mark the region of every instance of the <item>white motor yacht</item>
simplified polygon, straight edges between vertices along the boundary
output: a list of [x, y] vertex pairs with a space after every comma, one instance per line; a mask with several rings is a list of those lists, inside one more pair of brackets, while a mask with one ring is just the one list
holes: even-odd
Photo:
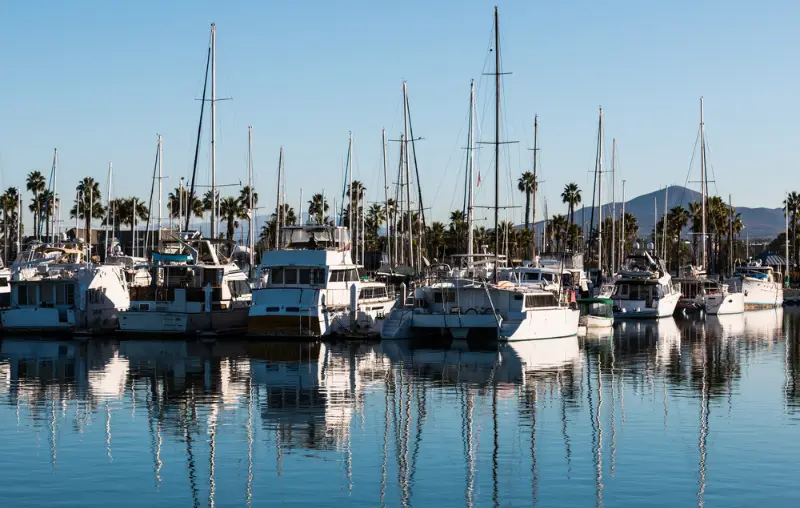
[[751, 310], [781, 307], [783, 303], [783, 293], [782, 274], [775, 272], [771, 266], [762, 266], [759, 261], [745, 266], [736, 267], [732, 278], [726, 282], [731, 287], [740, 289], [744, 299], [744, 310]]
[[385, 283], [361, 280], [357, 266], [352, 262], [348, 229], [344, 227], [324, 226], [289, 226], [281, 228], [280, 249], [263, 253], [259, 269], [260, 286], [253, 291], [253, 304], [250, 309], [247, 334], [257, 336], [312, 336], [319, 337], [331, 335], [362, 336], [379, 336], [384, 319], [396, 304], [395, 295]]
[[615, 283], [612, 299], [615, 307], [614, 317], [623, 319], [640, 318], [659, 318], [672, 316], [681, 295], [679, 288], [673, 285], [671, 277], [667, 271], [662, 260], [646, 251], [627, 256], [624, 267]]
[[133, 333], [177, 335], [228, 335], [246, 332], [248, 312], [251, 300], [251, 289], [246, 275], [225, 255], [232, 250], [232, 242], [205, 239], [197, 232], [187, 232], [172, 240], [164, 240], [161, 251], [152, 253], [153, 263], [148, 267], [151, 281], [149, 286], [131, 287], [131, 309], [120, 314], [120, 331], [127, 333]]
[[95, 333], [117, 331], [119, 314], [128, 309], [130, 303], [127, 282], [119, 266], [50, 263], [39, 267], [34, 275], [14, 282], [11, 287], [10, 307], [1, 313], [3, 330], [15, 332], [84, 332]]
[[448, 281], [415, 289], [413, 306], [395, 308], [385, 324], [381, 335], [383, 339], [407, 339], [422, 335], [440, 336], [448, 334], [457, 339], [467, 339], [471, 338], [510, 341], [577, 336], [579, 313], [575, 307], [562, 304], [552, 292], [540, 288], [516, 286], [506, 280], [497, 285], [463, 280], [459, 281]]

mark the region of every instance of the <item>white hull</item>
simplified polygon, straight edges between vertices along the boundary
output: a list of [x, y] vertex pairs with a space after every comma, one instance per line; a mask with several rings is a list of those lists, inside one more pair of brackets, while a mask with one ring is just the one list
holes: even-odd
[[649, 319], [662, 318], [672, 316], [679, 300], [681, 296], [679, 292], [675, 292], [659, 299], [653, 300], [649, 306], [647, 300], [632, 300], [613, 298], [614, 306], [620, 310], [614, 312], [614, 318], [631, 319]]
[[613, 318], [589, 315], [580, 316], [579, 325], [588, 328], [608, 328], [612, 327], [614, 322]]
[[[389, 299], [359, 302], [356, 312], [351, 316], [350, 307], [341, 305], [334, 307], [322, 304], [326, 290], [280, 289], [267, 288], [253, 291], [253, 304], [250, 308], [248, 320], [248, 335], [266, 337], [291, 337], [302, 336], [321, 337], [333, 335], [341, 335], [361, 337], [376, 337], [380, 335], [383, 323], [395, 305], [395, 301]], [[296, 305], [286, 305], [286, 302], [296, 302]]]
[[577, 336], [579, 315], [579, 311], [566, 308], [551, 308], [553, 309], [529, 310], [520, 313], [511, 319], [499, 320], [492, 314], [451, 314], [414, 312], [409, 309], [397, 309], [392, 312], [384, 327], [381, 337], [386, 340], [409, 339], [414, 335], [415, 331], [434, 330], [449, 332], [454, 339], [467, 339], [471, 330], [480, 330], [483, 334], [492, 335], [494, 339], [505, 341], [520, 341]]
[[742, 282], [742, 292], [744, 296], [744, 303], [745, 309], [749, 310], [778, 307], [782, 306], [783, 302], [783, 288], [779, 282], [762, 281], [750, 278], [745, 278]]
[[745, 298], [743, 293], [729, 293], [727, 294], [714, 294], [705, 296], [705, 312], [712, 315], [722, 315], [743, 313], [745, 309]]
[[79, 316], [76, 316], [76, 311], [72, 309], [40, 308], [33, 307], [31, 308], [23, 308], [7, 309], [2, 312], [2, 326], [5, 331], [30, 332], [46, 332], [50, 331], [59, 332], [70, 332], [77, 329], [76, 323], [80, 322]]

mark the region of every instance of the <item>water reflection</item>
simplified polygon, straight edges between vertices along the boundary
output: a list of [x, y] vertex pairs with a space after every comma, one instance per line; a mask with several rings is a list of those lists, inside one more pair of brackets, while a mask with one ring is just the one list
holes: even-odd
[[[175, 503], [214, 507], [223, 497], [248, 506], [267, 503], [266, 491], [307, 504], [328, 498], [330, 505], [359, 504], [397, 506], [463, 504], [468, 506], [557, 504], [638, 505], [623, 488], [652, 496], [655, 473], [671, 478], [664, 487], [671, 504], [703, 503], [736, 475], [714, 444], [729, 440], [720, 407], [727, 408], [727, 420], [749, 387], [748, 372], [776, 359], [783, 390], [782, 411], [795, 418], [800, 400], [800, 313], [777, 310], [727, 316], [623, 323], [607, 333], [577, 338], [497, 344], [456, 341], [441, 347], [405, 341], [381, 343], [275, 343], [114, 340], [84, 342], [4, 339], [0, 345], [0, 418], [11, 416], [20, 432], [10, 438], [21, 443], [7, 449], [8, 461], [35, 469], [39, 455], [27, 453], [26, 431], [44, 439], [52, 481], [83, 466], [74, 447], [104, 456], [104, 468], [123, 467], [133, 483], [144, 470], [153, 486], [151, 501], [173, 492]], [[24, 501], [41, 502], [35, 482], [20, 487]], [[695, 457], [687, 463], [669, 453], [683, 442], [679, 457]], [[83, 505], [100, 504], [92, 498], [81, 498]]]

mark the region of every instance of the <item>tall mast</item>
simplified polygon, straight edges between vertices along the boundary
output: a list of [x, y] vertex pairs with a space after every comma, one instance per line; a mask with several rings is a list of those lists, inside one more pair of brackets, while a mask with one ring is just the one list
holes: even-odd
[[254, 256], [254, 230], [253, 223], [255, 219], [254, 201], [253, 194], [253, 173], [252, 150], [252, 126], [248, 126], [248, 191], [249, 230], [248, 234], [249, 260], [249, 269], [251, 276], [253, 272]]
[[[275, 250], [279, 249], [280, 226], [281, 212], [281, 183], [283, 163], [283, 148], [281, 146], [279, 156], [278, 177], [276, 203], [275, 233], [274, 246]], [[324, 198], [323, 200], [323, 219], [324, 217]]]
[[215, 82], [216, 78], [215, 67], [215, 24], [211, 23], [211, 47], [212, 51], [211, 70], [212, 75], [211, 88], [211, 181], [212, 212], [211, 217], [211, 237], [217, 239], [217, 213], [216, 178], [216, 158], [215, 135], [216, 126], [215, 123], [215, 112], [216, 108], [215, 101]]
[[498, 271], [500, 244], [499, 231], [499, 159], [500, 155], [499, 151], [500, 143], [500, 63], [499, 40], [499, 19], [498, 8], [495, 6], [494, 13], [495, 37], [495, 83], [496, 87], [495, 94], [495, 202], [494, 206], [495, 246], [495, 255], [493, 271], [494, 282], [498, 282]]
[[621, 229], [620, 254], [619, 258], [621, 265], [624, 261], [626, 237], [625, 218], [625, 186], [626, 180], [622, 180], [622, 206]]
[[162, 186], [163, 172], [163, 147], [162, 136], [158, 134], [158, 212], [157, 216], [158, 220], [157, 246], [160, 246], [161, 242], [162, 214], [162, 198], [163, 190]]
[[611, 246], [611, 272], [612, 274], [616, 273], [616, 209], [615, 192], [616, 182], [615, 178], [616, 164], [616, 140], [614, 137], [612, 140], [612, 223]]
[[405, 200], [403, 194], [403, 165], [405, 146], [405, 138], [402, 133], [400, 136], [400, 153], [398, 173], [398, 185], [396, 197], [397, 197], [396, 203], [399, 208], [399, 212], [398, 215], [400, 219], [398, 223], [399, 235], [396, 234], [395, 239], [395, 251], [397, 254], [397, 263], [402, 265], [405, 261], [404, 244], [404, 234], [403, 213]]
[[57, 176], [58, 154], [57, 148], [54, 149], [53, 170], [53, 184], [52, 197], [54, 210], [51, 211], [52, 223], [52, 236], [51, 240], [54, 244], [57, 236], [56, 227], [60, 218], [60, 210], [57, 205], [58, 201], [57, 186]]
[[408, 140], [408, 112], [407, 89], [406, 81], [404, 80], [402, 85], [403, 91], [404, 130], [403, 140], [403, 152], [404, 156], [403, 161], [405, 173], [407, 208], [408, 248], [409, 267], [414, 268], [415, 262], [415, 258], [413, 248], [413, 230], [411, 200], [411, 183], [409, 161], [407, 146]]
[[536, 224], [536, 198], [538, 187], [537, 173], [538, 147], [538, 112], [534, 119], [534, 134], [533, 157], [533, 184], [532, 207], [532, 222], [533, 230], [531, 259], [534, 260], [536, 256], [537, 245]]
[[658, 256], [658, 247], [657, 226], [658, 213], [657, 200], [657, 196], [654, 196], [654, 231], [653, 246], [654, 256]]
[[701, 207], [702, 221], [701, 244], [702, 248], [701, 265], [701, 269], [705, 271], [707, 268], [706, 231], [707, 227], [706, 220], [706, 201], [707, 197], [706, 168], [705, 138], [704, 125], [703, 97], [700, 97], [700, 113], [701, 147]]
[[473, 261], [474, 247], [474, 234], [473, 230], [474, 216], [474, 196], [473, 192], [474, 166], [474, 80], [470, 81], [470, 100], [468, 153], [467, 189], [468, 193], [467, 208], [467, 264], [471, 265]]
[[[104, 251], [107, 255], [109, 244], [109, 238], [108, 229], [111, 224], [111, 182], [112, 178], [113, 170], [112, 162], [110, 160], [109, 164], [107, 186], [107, 198], [106, 221], [106, 230], [104, 246]], [[113, 227], [112, 225], [111, 230], [113, 236]]]
[[389, 183], [387, 173], [387, 142], [385, 129], [382, 129], [382, 150], [383, 162], [385, 206], [384, 206], [386, 229], [386, 247], [389, 267], [392, 268], [394, 265], [392, 257], [391, 232], [392, 230], [390, 221], [389, 204]]
[[598, 192], [599, 212], [598, 235], [598, 268], [602, 276], [602, 265], [603, 243], [602, 237], [603, 219], [603, 210], [602, 205], [603, 201], [602, 197], [603, 167], [603, 110], [601, 106], [599, 113], [598, 153]]
[[662, 244], [661, 255], [666, 265], [667, 259], [667, 242], [668, 220], [668, 185], [665, 188], [665, 195], [664, 212], [662, 230]]
[[[349, 207], [348, 214], [348, 223], [349, 235], [351, 235], [351, 252], [354, 246], [357, 251], [357, 237], [353, 237], [353, 214], [354, 212], [353, 207], [354, 199], [352, 185], [352, 181], [353, 137], [351, 131], [349, 135], [348, 162], [348, 169], [347, 167], [348, 179]], [[354, 255], [354, 262], [357, 262], [357, 257]]]

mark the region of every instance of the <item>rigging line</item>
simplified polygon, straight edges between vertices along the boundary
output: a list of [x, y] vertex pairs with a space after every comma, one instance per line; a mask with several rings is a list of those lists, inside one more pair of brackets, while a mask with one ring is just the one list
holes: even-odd
[[698, 125], [698, 128], [695, 142], [687, 173], [686, 181], [681, 196], [681, 202], [680, 200], [681, 206], [684, 202], [685, 192], [688, 186], [693, 164], [697, 150], [697, 148], [700, 138], [700, 128]]
[[[202, 99], [201, 104], [200, 117], [198, 125], [197, 136], [195, 151], [190, 188], [187, 204], [187, 211], [191, 211], [195, 196], [195, 184], [199, 151], [202, 132], [204, 109], [206, 102], [209, 69], [211, 58], [211, 45], [209, 41], [205, 74]], [[185, 231], [189, 229], [189, 223], [192, 213], [186, 213]]]
[[[157, 171], [159, 162], [159, 148], [156, 149], [156, 155], [153, 170], [153, 174], [151, 182], [151, 188], [147, 214], [147, 230], [145, 238], [145, 247], [150, 244], [150, 229], [152, 214], [153, 198]], [[132, 214], [136, 216], [136, 202], [134, 200]]]
[[[422, 231], [425, 231], [426, 225], [425, 215], [421, 189], [419, 169], [417, 159], [415, 147], [415, 138], [413, 132], [413, 126], [411, 118], [410, 103], [409, 105], [408, 94], [405, 98], [407, 112], [408, 116], [409, 132], [411, 139], [412, 152], [415, 170], [418, 195], [418, 208], [421, 215], [422, 223]], [[424, 236], [422, 234], [421, 243], [424, 243]]]
[[707, 166], [711, 168], [712, 175], [712, 179], [711, 181], [714, 185], [715, 190], [717, 195], [720, 194], [717, 186], [714, 168], [713, 164], [709, 162], [708, 154], [711, 152], [710, 145], [708, 139], [708, 135], [706, 132], [705, 139], [705, 143], [707, 155], [706, 156], [706, 162]]

